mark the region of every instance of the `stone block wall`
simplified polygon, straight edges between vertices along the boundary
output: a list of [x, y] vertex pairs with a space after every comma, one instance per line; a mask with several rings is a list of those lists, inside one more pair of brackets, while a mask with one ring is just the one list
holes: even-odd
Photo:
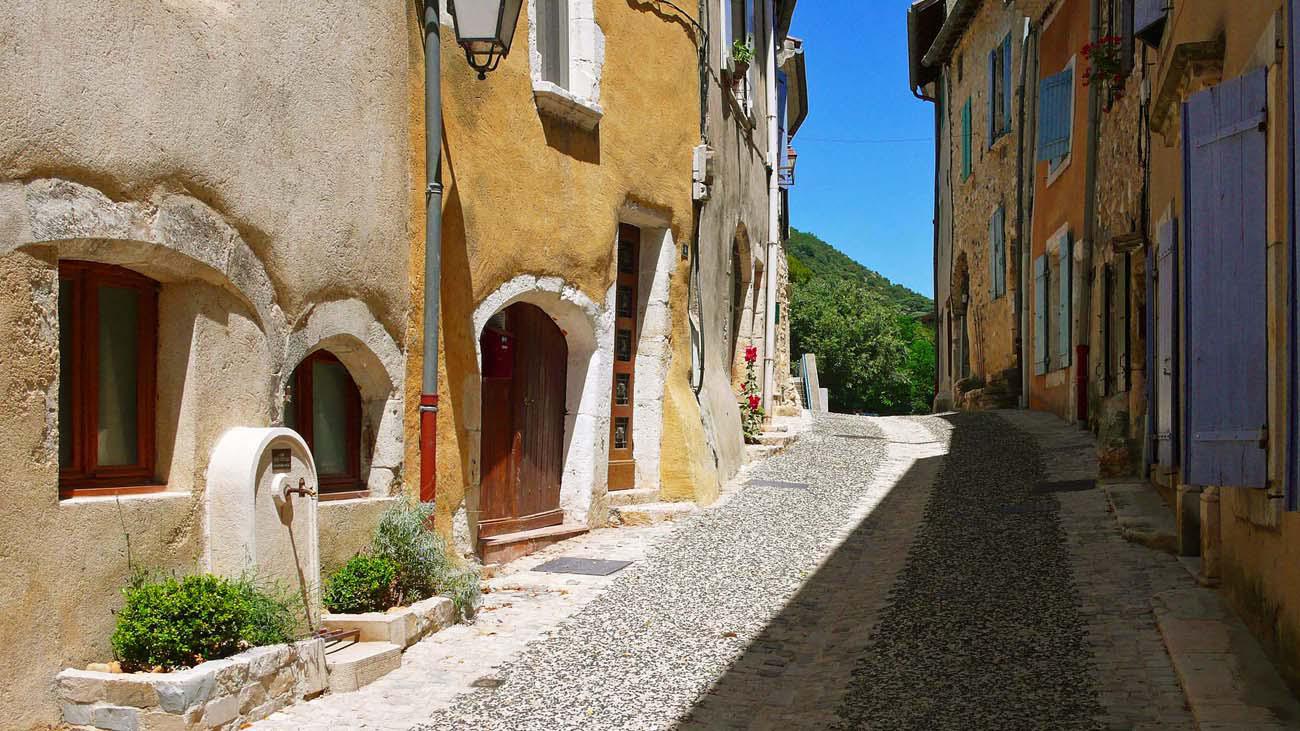
[[68, 669], [59, 674], [57, 684], [65, 724], [107, 731], [169, 731], [183, 729], [236, 729], [266, 717], [287, 706], [322, 693], [328, 685], [323, 640], [315, 639], [292, 644], [255, 648], [227, 659], [205, 662], [191, 669], [168, 673], [114, 673]]

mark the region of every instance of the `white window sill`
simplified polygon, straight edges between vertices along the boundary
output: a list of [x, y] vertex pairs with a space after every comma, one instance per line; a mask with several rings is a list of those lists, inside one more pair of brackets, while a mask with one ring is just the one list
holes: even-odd
[[578, 97], [567, 90], [551, 82], [534, 80], [533, 87], [535, 101], [540, 111], [589, 131], [596, 129], [603, 116], [603, 108], [592, 101]]
[[1045, 187], [1049, 187], [1069, 168], [1072, 158], [1072, 153], [1068, 153], [1061, 163], [1055, 170], [1051, 169], [1050, 161], [1048, 175], [1046, 180]]
[[95, 496], [97, 495], [81, 495], [60, 500], [59, 504], [60, 508], [72, 508], [81, 506], [122, 502], [122, 503], [169, 502], [189, 501], [193, 498], [191, 493], [187, 491], [176, 491], [161, 489], [159, 491], [130, 494]]

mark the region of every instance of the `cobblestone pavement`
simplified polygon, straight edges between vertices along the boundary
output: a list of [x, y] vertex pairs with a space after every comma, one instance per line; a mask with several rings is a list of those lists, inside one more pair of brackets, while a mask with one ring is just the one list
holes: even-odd
[[[1152, 593], [1192, 583], [1174, 558], [1123, 541], [1100, 491], [1043, 492], [1043, 481], [1095, 477], [1095, 451], [1088, 435], [1047, 416], [1011, 413], [880, 419], [827, 416], [784, 453], [755, 466], [746, 478], [806, 483], [807, 487], [742, 486], [721, 503], [671, 526], [606, 531], [549, 549], [550, 553], [636, 559], [634, 566], [601, 581], [525, 573], [542, 558], [529, 558], [498, 579], [478, 624], [444, 631], [408, 651], [401, 670], [357, 693], [329, 696], [291, 710], [256, 728], [556, 729], [1194, 728], [1149, 608]], [[470, 681], [485, 676], [491, 688], [469, 688]]]

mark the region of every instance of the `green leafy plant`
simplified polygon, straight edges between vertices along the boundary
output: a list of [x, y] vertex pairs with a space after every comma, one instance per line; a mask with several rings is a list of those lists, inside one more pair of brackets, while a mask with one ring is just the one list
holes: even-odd
[[[396, 606], [404, 606], [437, 595], [449, 597], [462, 617], [472, 613], [480, 596], [478, 572], [457, 562], [441, 535], [432, 529], [433, 506], [404, 497], [383, 513], [366, 552], [355, 557], [327, 580], [324, 598], [326, 606], [336, 612], [380, 611]], [[391, 567], [392, 575], [389, 579], [380, 565]]]
[[251, 647], [289, 642], [301, 635], [304, 617], [301, 604], [287, 591], [277, 585], [261, 585], [252, 578], [229, 579], [212, 575], [154, 578], [140, 574], [123, 591], [126, 605], [118, 612], [116, 627], [111, 639], [114, 654], [126, 670], [171, 670], [231, 656]]
[[395, 600], [398, 571], [395, 564], [385, 557], [360, 554], [353, 557], [326, 581], [322, 597], [323, 603], [333, 611], [343, 613], [359, 613], [385, 610], [399, 603]]
[[753, 48], [749, 43], [744, 40], [736, 40], [732, 46], [731, 52], [733, 61], [747, 65], [751, 63], [755, 57], [755, 53]]

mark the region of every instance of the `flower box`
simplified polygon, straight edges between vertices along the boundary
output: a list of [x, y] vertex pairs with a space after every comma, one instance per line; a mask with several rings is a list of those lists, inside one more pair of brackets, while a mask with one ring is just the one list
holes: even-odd
[[290, 644], [255, 648], [225, 659], [206, 662], [193, 668], [167, 673], [118, 673], [68, 669], [57, 675], [57, 690], [65, 722], [71, 726], [109, 731], [145, 731], [167, 729], [235, 729], [266, 717], [287, 706], [320, 694], [327, 688], [327, 674], [323, 639], [312, 639]]
[[325, 613], [321, 621], [328, 630], [348, 630], [355, 629], [360, 631], [359, 642], [384, 642], [396, 645], [404, 650], [430, 634], [455, 624], [456, 618], [453, 602], [448, 598], [436, 596], [405, 607], [395, 608], [385, 612], [360, 613], [356, 614]]

